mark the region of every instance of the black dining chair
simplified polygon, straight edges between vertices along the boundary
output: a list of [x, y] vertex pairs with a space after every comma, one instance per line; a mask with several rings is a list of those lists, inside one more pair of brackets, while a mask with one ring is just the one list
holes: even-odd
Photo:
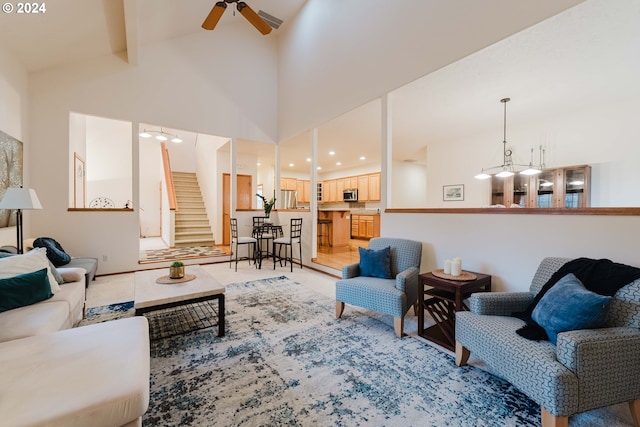
[[[230, 218], [231, 238], [231, 246], [230, 263], [230, 267], [233, 260], [235, 259], [235, 271], [237, 271], [237, 264], [240, 259], [248, 259], [250, 263], [252, 258], [256, 263], [257, 243], [257, 239], [253, 237], [238, 237], [238, 227], [236, 218]], [[248, 245], [248, 256], [241, 258], [238, 257], [238, 245]], [[249, 256], [250, 254], [253, 256]], [[257, 268], [257, 262], [256, 265]]]
[[[278, 260], [282, 267], [282, 260], [289, 261], [291, 265], [291, 271], [293, 271], [293, 244], [299, 244], [299, 259], [301, 269], [302, 267], [302, 249], [301, 244], [302, 222], [302, 218], [292, 218], [290, 221], [290, 232], [288, 237], [275, 238], [273, 241], [273, 251], [274, 269]], [[280, 255], [281, 251], [284, 246], [285, 252], [284, 257]]]

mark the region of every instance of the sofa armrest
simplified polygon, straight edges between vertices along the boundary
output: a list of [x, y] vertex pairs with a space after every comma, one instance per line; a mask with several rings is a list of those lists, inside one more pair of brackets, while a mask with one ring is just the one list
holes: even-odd
[[64, 280], [65, 283], [80, 281], [84, 282], [85, 280], [86, 270], [82, 268], [68, 267], [67, 268], [63, 267], [60, 267], [56, 269]]
[[343, 266], [342, 271], [342, 279], [348, 279], [359, 276], [360, 272], [359, 263], [355, 263]]
[[417, 267], [411, 267], [399, 273], [395, 277], [396, 283], [395, 287], [399, 290], [406, 292], [411, 289], [416, 288], [413, 284], [414, 280], [417, 285], [419, 270]]
[[524, 312], [534, 300], [534, 295], [530, 292], [481, 292], [472, 294], [469, 298], [469, 310], [475, 314], [484, 315], [496, 315], [509, 316], [516, 312]]
[[585, 395], [580, 398], [594, 403], [593, 407], [606, 406], [613, 403], [639, 399], [640, 393], [640, 330], [626, 327], [578, 330], [559, 333], [556, 348], [556, 356], [558, 361], [569, 369], [577, 376]]

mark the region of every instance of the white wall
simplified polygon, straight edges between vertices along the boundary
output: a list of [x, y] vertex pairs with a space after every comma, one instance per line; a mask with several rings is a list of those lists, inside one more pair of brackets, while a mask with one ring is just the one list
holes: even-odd
[[[23, 182], [26, 187], [31, 185], [28, 174], [29, 170], [29, 155], [30, 151], [28, 133], [28, 76], [26, 71], [13, 57], [10, 53], [0, 46], [0, 130], [23, 142]], [[0, 245], [16, 245], [16, 227], [2, 227], [0, 231]], [[30, 227], [30, 217], [42, 215], [42, 211], [25, 211], [23, 215], [24, 221], [24, 235], [28, 235]], [[37, 193], [41, 193], [38, 188], [35, 188]]]
[[[202, 133], [235, 136], [258, 141], [274, 142], [277, 138], [276, 123], [277, 81], [276, 40], [262, 36], [250, 26], [218, 28], [215, 33], [204, 32], [141, 48], [138, 66], [130, 66], [114, 55], [30, 74], [30, 128], [32, 181], [46, 210], [46, 215], [33, 215], [32, 234], [56, 237], [72, 255], [100, 258], [99, 274], [136, 270], [138, 264], [139, 212], [67, 212], [68, 195], [60, 192], [68, 188], [68, 173], [69, 115], [70, 111], [133, 122], [136, 133], [138, 123], [161, 123], [172, 128], [187, 129]], [[133, 167], [134, 206], [139, 206], [139, 186], [138, 165], [136, 160]], [[138, 156], [138, 138], [134, 139], [132, 150], [135, 160]]]
[[423, 242], [422, 273], [443, 267], [445, 258], [462, 257], [464, 269], [493, 275], [493, 290], [524, 291], [528, 289], [537, 266], [544, 257], [553, 256], [575, 258], [579, 257], [606, 258], [636, 266], [640, 266], [637, 254], [637, 243], [640, 238], [640, 217], [634, 216], [517, 215], [501, 214], [417, 214], [383, 213], [381, 219], [381, 236], [386, 237], [401, 237]]
[[400, 162], [394, 162], [392, 166], [392, 187], [391, 189], [392, 199], [390, 203], [393, 207], [404, 208], [419, 208], [429, 206], [427, 199], [427, 169], [425, 165]]
[[[198, 180], [205, 205], [210, 225], [213, 231], [214, 239], [218, 244], [222, 244], [222, 220], [221, 216], [222, 208], [218, 201], [222, 199], [218, 190], [221, 184], [221, 173], [218, 169], [218, 149], [225, 144], [231, 142], [226, 138], [207, 135], [199, 135], [198, 141], [195, 148], [196, 156], [196, 168]], [[228, 164], [228, 157], [225, 159]]]
[[[284, 140], [325, 122], [386, 93], [576, 4], [582, 0], [559, 0], [554, 2], [494, 0], [480, 2], [473, 0], [460, 0], [445, 2], [432, 2], [420, 0], [404, 0], [400, 8], [396, 2], [384, 0], [356, 0], [346, 1], [308, 0], [295, 20], [289, 23], [286, 32], [280, 35], [279, 66], [279, 113], [280, 139]], [[479, 21], [480, 11], [493, 10], [492, 22]], [[449, 22], [444, 28], [440, 22]]]
[[146, 237], [157, 236], [161, 236], [161, 228], [162, 196], [166, 197], [164, 183], [164, 176], [161, 147], [157, 140], [150, 138], [139, 138], [140, 163], [139, 192], [139, 197], [140, 235]]

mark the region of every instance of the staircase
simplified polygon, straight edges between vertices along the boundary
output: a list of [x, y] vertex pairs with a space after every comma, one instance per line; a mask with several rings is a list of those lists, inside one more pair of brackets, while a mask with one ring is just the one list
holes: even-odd
[[178, 208], [175, 214], [175, 238], [174, 243], [176, 247], [199, 246], [214, 246], [214, 237], [208, 219], [205, 206], [202, 198], [197, 178], [195, 173], [181, 172], [172, 172], [176, 194]]

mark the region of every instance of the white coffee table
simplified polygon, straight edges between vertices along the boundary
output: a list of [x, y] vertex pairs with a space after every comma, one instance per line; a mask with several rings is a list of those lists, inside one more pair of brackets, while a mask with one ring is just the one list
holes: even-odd
[[157, 284], [155, 280], [168, 274], [169, 269], [139, 271], [134, 273], [134, 302], [135, 314], [139, 315], [158, 310], [216, 299], [218, 300], [218, 337], [224, 336], [225, 324], [225, 315], [224, 294], [225, 288], [199, 265], [190, 265], [185, 267], [185, 274], [191, 274], [197, 277], [193, 280], [181, 283], [165, 284]]

